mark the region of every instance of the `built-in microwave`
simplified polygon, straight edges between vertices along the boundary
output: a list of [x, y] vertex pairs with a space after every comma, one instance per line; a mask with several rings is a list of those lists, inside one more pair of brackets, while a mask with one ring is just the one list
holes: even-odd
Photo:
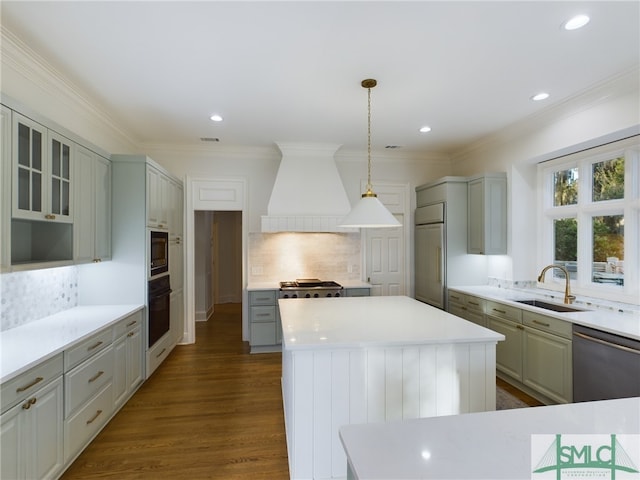
[[158, 231], [152, 230], [150, 233], [150, 251], [149, 255], [150, 271], [150, 277], [153, 277], [169, 271], [169, 247], [168, 232], [164, 231]]

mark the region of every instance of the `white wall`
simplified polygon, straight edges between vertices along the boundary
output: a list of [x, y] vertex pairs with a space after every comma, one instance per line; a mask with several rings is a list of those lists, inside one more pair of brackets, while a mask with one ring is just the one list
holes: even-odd
[[536, 256], [538, 247], [537, 216], [537, 191], [536, 166], [538, 162], [592, 146], [617, 137], [617, 132], [636, 130], [640, 127], [640, 98], [638, 86], [640, 82], [640, 70], [636, 68], [601, 85], [577, 97], [565, 101], [539, 115], [533, 116], [507, 128], [492, 137], [485, 139], [453, 157], [453, 175], [469, 175], [486, 171], [506, 171], [509, 179], [509, 255], [490, 259], [490, 276], [512, 280], [534, 280], [537, 274]]

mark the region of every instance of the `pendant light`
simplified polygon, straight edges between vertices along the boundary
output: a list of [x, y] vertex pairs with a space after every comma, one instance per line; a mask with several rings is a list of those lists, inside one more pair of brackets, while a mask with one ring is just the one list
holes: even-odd
[[362, 87], [367, 89], [368, 93], [368, 164], [367, 190], [362, 195], [360, 200], [350, 212], [342, 221], [338, 226], [353, 228], [368, 228], [399, 227], [401, 225], [389, 211], [378, 199], [376, 194], [372, 191], [371, 176], [371, 89], [377, 85], [376, 79], [366, 79], [361, 82]]

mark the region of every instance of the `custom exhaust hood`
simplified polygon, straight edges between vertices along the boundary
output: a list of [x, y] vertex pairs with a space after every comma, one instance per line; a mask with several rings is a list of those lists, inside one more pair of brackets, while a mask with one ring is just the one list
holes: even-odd
[[351, 206], [335, 163], [334, 155], [340, 146], [333, 144], [305, 144], [276, 142], [282, 153], [282, 157], [267, 209], [268, 215], [262, 217], [262, 232], [345, 232], [358, 230], [336, 226], [349, 213]]

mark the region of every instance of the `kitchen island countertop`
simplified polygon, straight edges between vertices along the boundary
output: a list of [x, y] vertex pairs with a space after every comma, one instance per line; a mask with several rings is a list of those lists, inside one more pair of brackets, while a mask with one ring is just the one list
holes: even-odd
[[369, 346], [416, 345], [485, 342], [495, 342], [503, 340], [504, 336], [406, 296], [374, 296], [349, 298], [335, 299], [288, 299], [279, 301], [280, 312], [282, 321], [284, 347], [291, 350], [300, 349], [348, 348]]
[[584, 310], [577, 312], [557, 312], [527, 305], [517, 302], [517, 300], [536, 299], [562, 304], [562, 300], [550, 300], [546, 295], [553, 292], [557, 297], [558, 293], [543, 289], [527, 290], [519, 290], [483, 285], [485, 286], [463, 286], [449, 287], [449, 290], [471, 295], [486, 299], [510, 304], [518, 308], [557, 318], [568, 322], [585, 326], [634, 339], [640, 340], [640, 311], [628, 311], [620, 312], [609, 309], [598, 308], [589, 304], [577, 303], [571, 305]]
[[100, 330], [111, 325], [143, 308], [143, 305], [96, 305], [94, 306], [78, 306], [32, 322], [7, 330], [0, 332], [0, 384], [8, 381], [41, 362], [51, 358], [74, 344], [83, 340]]

